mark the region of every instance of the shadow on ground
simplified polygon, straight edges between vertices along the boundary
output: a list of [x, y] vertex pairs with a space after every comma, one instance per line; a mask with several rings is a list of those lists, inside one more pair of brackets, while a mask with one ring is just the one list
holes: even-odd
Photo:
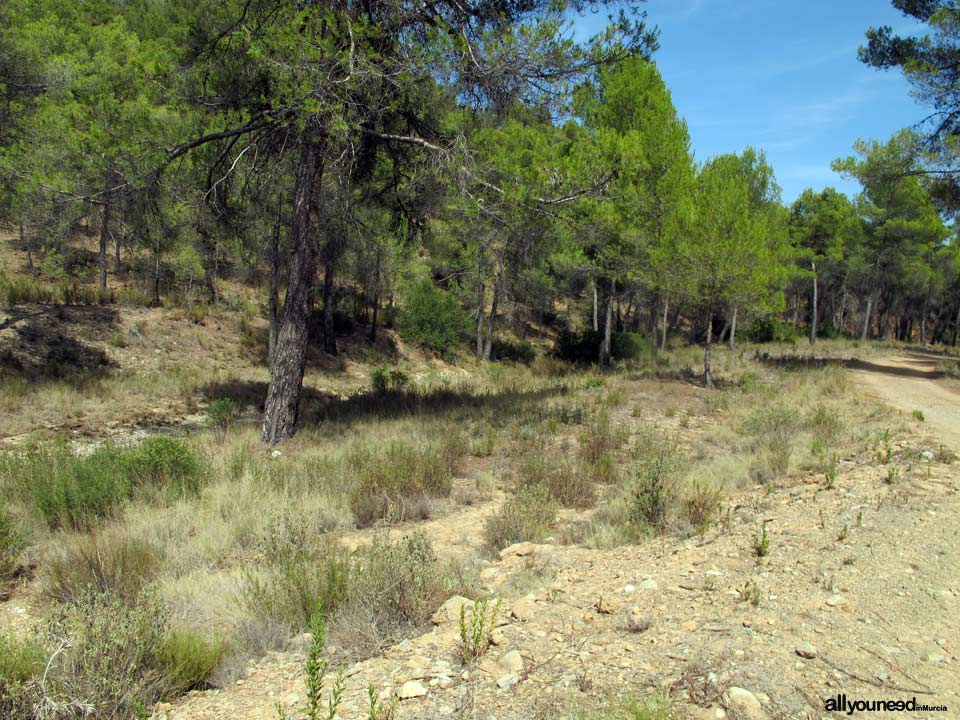
[[102, 374], [112, 365], [104, 351], [83, 340], [107, 341], [119, 325], [119, 317], [116, 309], [106, 306], [53, 306], [39, 305], [15, 307], [0, 314], [0, 374], [26, 378], [31, 381], [58, 380]]
[[[474, 393], [456, 389], [439, 389], [424, 393], [404, 390], [379, 392], [364, 391], [345, 397], [304, 386], [301, 399], [300, 420], [301, 425], [333, 425], [341, 427], [364, 421], [394, 419], [419, 415], [441, 416], [467, 409], [485, 410], [512, 416], [523, 412], [527, 404], [537, 404], [550, 397], [566, 395], [567, 386], [558, 386], [530, 391], [513, 390], [494, 393]], [[256, 406], [261, 413], [269, 384], [265, 382], [237, 380], [210, 384], [200, 390], [206, 400], [228, 398], [244, 406]]]
[[899, 377], [911, 377], [927, 379], [935, 379], [941, 376], [940, 372], [930, 369], [930, 362], [940, 360], [938, 356], [915, 352], [903, 354], [905, 362], [917, 367], [882, 364], [854, 358], [826, 358], [807, 355], [771, 355], [767, 353], [758, 353], [755, 360], [768, 367], [773, 367], [790, 371], [816, 369], [828, 367], [838, 367]]

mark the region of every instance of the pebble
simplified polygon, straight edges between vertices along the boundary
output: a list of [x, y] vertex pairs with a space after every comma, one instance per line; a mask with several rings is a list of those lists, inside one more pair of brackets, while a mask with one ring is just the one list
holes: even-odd
[[651, 579], [648, 579], [641, 582], [639, 586], [641, 590], [657, 590], [659, 586], [655, 580]]
[[796, 654], [803, 658], [810, 659], [814, 659], [817, 655], [817, 651], [815, 646], [809, 642], [805, 642], [796, 647]]
[[412, 699], [426, 696], [428, 692], [427, 688], [425, 687], [419, 682], [412, 680], [404, 683], [398, 692], [397, 697], [401, 700]]
[[653, 623], [647, 616], [643, 614], [642, 610], [636, 606], [631, 606], [626, 613], [626, 623], [628, 631], [637, 633], [645, 631], [651, 627]]
[[836, 594], [838, 595], [833, 595], [826, 599], [826, 604], [831, 607], [834, 607], [842, 603], [844, 599], [842, 595]]
[[499, 663], [501, 668], [511, 674], [516, 675], [524, 671], [524, 661], [518, 650], [513, 650], [506, 653], [500, 658]]
[[497, 681], [497, 685], [501, 690], [506, 689], [512, 686], [517, 684], [519, 680], [519, 675], [511, 674], [500, 677]]

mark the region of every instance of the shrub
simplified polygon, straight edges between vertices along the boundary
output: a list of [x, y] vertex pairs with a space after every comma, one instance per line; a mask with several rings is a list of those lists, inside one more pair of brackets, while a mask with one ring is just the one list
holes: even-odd
[[536, 358], [537, 354], [532, 344], [528, 342], [520, 340], [514, 340], [503, 337], [494, 338], [492, 349], [492, 359], [499, 361], [513, 362], [526, 365], [530, 365]]
[[525, 541], [541, 541], [554, 529], [559, 505], [547, 488], [541, 485], [521, 486], [514, 495], [507, 499], [497, 513], [487, 520], [484, 531], [486, 545], [489, 550], [497, 552], [514, 543]]
[[207, 415], [211, 424], [215, 427], [225, 431], [233, 422], [238, 415], [240, 410], [239, 404], [231, 398], [219, 398], [209, 403], [207, 410]]
[[[598, 331], [590, 330], [579, 332], [565, 330], [560, 332], [555, 351], [557, 357], [568, 362], [583, 364], [590, 364], [598, 362], [601, 335]], [[650, 351], [650, 340], [636, 333], [612, 333], [611, 338], [611, 357], [616, 360], [624, 360], [635, 359]]]
[[90, 589], [84, 592], [74, 600], [56, 610], [50, 622], [50, 646], [63, 648], [51, 664], [51, 672], [48, 681], [48, 694], [92, 706], [91, 716], [113, 720], [125, 720], [135, 715], [139, 708], [151, 705], [162, 696], [165, 684], [158, 653], [163, 646], [166, 631], [167, 613], [155, 595], [142, 595], [131, 602]]
[[475, 601], [468, 619], [466, 606], [461, 606], [459, 621], [460, 647], [461, 661], [466, 665], [483, 656], [491, 644], [492, 631], [495, 627], [500, 606], [500, 598], [495, 603], [488, 613], [489, 598], [485, 596]]
[[371, 385], [374, 392], [382, 394], [389, 392], [399, 392], [405, 389], [409, 383], [409, 377], [402, 371], [398, 369], [389, 369], [381, 365], [374, 369], [371, 373]]
[[530, 453], [524, 455], [516, 467], [516, 473], [523, 486], [543, 486], [561, 506], [571, 508], [588, 508], [594, 504], [596, 497], [593, 479], [588, 468], [563, 455], [543, 455]]
[[766, 481], [786, 473], [789, 469], [796, 434], [800, 427], [800, 420], [796, 411], [786, 405], [777, 403], [763, 407], [750, 416], [745, 425], [745, 430], [756, 438], [755, 448], [758, 452], [760, 463], [757, 469], [760, 479]]
[[126, 599], [135, 599], [149, 582], [156, 577], [160, 562], [159, 551], [149, 542], [128, 536], [119, 528], [112, 528], [105, 532], [93, 534], [84, 534], [65, 539], [44, 560], [43, 568], [44, 590], [54, 599], [63, 601], [76, 599], [90, 588]]
[[24, 538], [21, 530], [11, 514], [0, 504], [0, 600], [5, 599], [10, 583], [15, 577], [19, 569], [19, 557], [24, 545]]
[[439, 352], [447, 352], [460, 342], [469, 330], [469, 321], [465, 312], [455, 298], [448, 293], [434, 286], [432, 282], [425, 279], [411, 288], [408, 292], [399, 324], [400, 333], [404, 338]]
[[544, 378], [553, 378], [562, 377], [573, 372], [574, 368], [568, 363], [558, 358], [545, 355], [538, 355], [533, 361], [530, 366], [532, 372], [534, 376]]
[[41, 644], [34, 640], [20, 640], [11, 636], [0, 635], [0, 717], [29, 719], [35, 717], [35, 708], [39, 699], [35, 682], [42, 675], [47, 657], [44, 649]]
[[24, 451], [12, 451], [0, 455], [0, 482], [8, 492], [27, 501], [51, 528], [64, 527], [86, 530], [111, 513], [123, 502], [131, 498], [135, 491], [161, 489], [169, 498], [198, 490], [205, 475], [203, 467], [193, 450], [182, 442], [169, 437], [158, 436], [145, 440], [141, 445], [124, 448], [110, 445], [102, 446], [87, 456], [76, 456], [66, 445], [40, 446]]
[[265, 618], [283, 625], [293, 633], [306, 630], [317, 607], [323, 607], [328, 612], [335, 610], [347, 597], [351, 559], [346, 551], [329, 542], [313, 553], [302, 546], [289, 546], [279, 550], [271, 565], [264, 571], [246, 570], [242, 578], [239, 596], [240, 604], [253, 616], [259, 619]]
[[588, 463], [597, 463], [603, 456], [619, 449], [624, 443], [626, 439], [621, 429], [612, 426], [609, 414], [605, 411], [601, 411], [594, 416], [584, 427], [578, 436], [580, 456]]
[[792, 325], [772, 317], [756, 318], [747, 329], [746, 336], [749, 341], [757, 343], [784, 342], [791, 343], [797, 340], [797, 331]]
[[410, 511], [423, 506], [425, 497], [433, 496], [446, 497], [451, 493], [453, 476], [459, 462], [468, 449], [466, 439], [459, 433], [451, 433], [436, 443], [416, 445], [393, 441], [377, 451], [358, 444], [348, 453], [347, 463], [357, 480], [350, 495], [351, 508], [360, 526], [368, 525], [380, 519], [402, 519], [417, 514]]
[[828, 407], [822, 403], [818, 403], [811, 413], [808, 422], [815, 440], [819, 440], [825, 443], [833, 441], [840, 437], [844, 429], [844, 423], [837, 410]]
[[705, 531], [718, 515], [723, 497], [723, 488], [717, 483], [703, 479], [695, 479], [685, 488], [681, 501], [681, 508], [684, 518], [689, 525], [701, 532]]
[[166, 689], [168, 693], [179, 693], [207, 686], [208, 679], [220, 663], [223, 653], [223, 645], [219, 642], [211, 641], [203, 632], [181, 629], [172, 631], [167, 635], [160, 650], [158, 658], [167, 682]]

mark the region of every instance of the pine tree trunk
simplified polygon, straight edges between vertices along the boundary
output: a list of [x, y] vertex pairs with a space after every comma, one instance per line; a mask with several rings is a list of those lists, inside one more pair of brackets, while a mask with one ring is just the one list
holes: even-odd
[[927, 341], [927, 336], [926, 329], [928, 309], [928, 297], [925, 295], [923, 300], [922, 313], [920, 320], [920, 340], [921, 344], [926, 345]]
[[841, 335], [844, 333], [846, 318], [846, 311], [848, 299], [847, 286], [847, 280], [845, 275], [842, 287], [842, 294], [840, 306], [839, 325], [839, 331]]
[[115, 277], [119, 277], [121, 273], [121, 236], [119, 232], [114, 238], [114, 269]]
[[711, 348], [713, 329], [713, 313], [711, 308], [707, 314], [707, 325], [705, 345], [704, 364], [704, 380], [706, 388], [713, 388], [714, 386], [712, 375], [711, 358]]
[[613, 324], [614, 319], [613, 310], [615, 290], [615, 281], [603, 279], [604, 293], [604, 318], [599, 353], [599, 365], [603, 368], [609, 367], [611, 362], [611, 355]]
[[958, 306], [957, 314], [956, 315], [953, 329], [952, 340], [952, 346], [956, 347], [958, 343], [958, 337], [960, 337], [960, 306]]
[[370, 335], [370, 343], [375, 345], [377, 337], [378, 315], [380, 300], [382, 267], [381, 266], [382, 260], [382, 249], [378, 244], [376, 255], [375, 275], [371, 324]]
[[478, 252], [477, 279], [477, 311], [476, 334], [476, 355], [482, 358], [484, 353], [484, 330], [485, 296], [484, 257], [484, 246], [481, 242]]
[[598, 298], [597, 280], [595, 278], [592, 282], [592, 298], [593, 302], [592, 311], [592, 327], [594, 332], [598, 332], [600, 328], [599, 325]]
[[650, 307], [650, 321], [651, 329], [650, 333], [651, 347], [651, 362], [655, 367], [658, 362], [659, 329], [658, 325], [659, 317], [659, 309], [655, 298]]
[[278, 194], [277, 209], [273, 234], [271, 239], [270, 254], [270, 265], [268, 318], [269, 322], [268, 335], [268, 365], [272, 370], [279, 323], [279, 286], [280, 264], [280, 251], [281, 211], [283, 200], [282, 194]]
[[335, 332], [335, 260], [332, 256], [334, 250], [328, 245], [324, 263], [323, 306], [322, 317], [323, 339], [323, 350], [332, 355], [338, 355]]
[[738, 307], [734, 305], [732, 316], [730, 322], [729, 347], [731, 351], [735, 350], [735, 342], [737, 323], [738, 311]]
[[492, 359], [492, 346], [499, 299], [502, 289], [504, 270], [504, 264], [503, 251], [497, 257], [497, 270], [495, 278], [490, 317], [487, 324], [486, 335], [483, 351], [483, 359], [488, 361]]
[[867, 339], [869, 331], [874, 299], [873, 292], [868, 295], [860, 337], [861, 342]]
[[160, 305], [160, 281], [161, 259], [161, 246], [159, 233], [155, 236], [154, 247], [154, 252], [155, 256], [154, 261], [154, 292], [153, 303], [156, 307]]
[[668, 321], [669, 299], [665, 294], [663, 304], [663, 312], [662, 335], [660, 342], [660, 349], [665, 350], [666, 348], [668, 331]]
[[272, 445], [293, 436], [296, 431], [308, 341], [308, 321], [314, 302], [318, 249], [311, 230], [317, 215], [315, 194], [318, 190], [323, 167], [320, 143], [307, 130], [301, 141], [301, 151], [296, 178], [291, 236], [290, 277], [274, 353], [270, 384], [265, 404], [264, 419], [260, 437], [261, 441]]
[[811, 320], [809, 341], [811, 345], [815, 345], [817, 334], [818, 308], [818, 280], [815, 262], [811, 261], [811, 265], [813, 276], [811, 303]]
[[27, 270], [33, 270], [32, 241], [30, 245], [25, 242], [25, 229], [23, 223], [19, 223], [19, 228], [20, 248], [26, 248], [27, 256]]
[[99, 246], [99, 288], [105, 291], [107, 284], [107, 250], [109, 234], [110, 210], [110, 202], [104, 201], [101, 206], [101, 222]]

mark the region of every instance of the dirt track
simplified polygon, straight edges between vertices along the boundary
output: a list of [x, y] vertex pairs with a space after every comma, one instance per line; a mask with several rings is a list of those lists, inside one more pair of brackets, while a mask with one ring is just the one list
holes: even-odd
[[948, 447], [955, 452], [960, 452], [960, 393], [940, 382], [936, 364], [942, 359], [937, 355], [918, 352], [911, 352], [866, 362], [859, 361], [850, 369], [857, 380], [879, 399], [907, 414], [920, 410], [930, 431]]

